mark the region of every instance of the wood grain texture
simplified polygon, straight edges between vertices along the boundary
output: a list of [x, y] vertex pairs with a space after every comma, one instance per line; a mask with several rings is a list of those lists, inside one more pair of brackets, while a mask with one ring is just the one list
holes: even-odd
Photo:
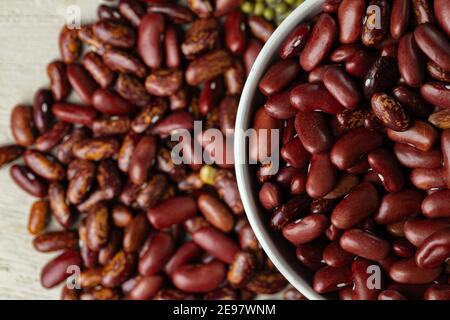
[[[57, 42], [59, 31], [66, 21], [66, 11], [69, 5], [78, 5], [81, 10], [82, 21], [92, 21], [95, 17], [95, 11], [99, 1], [95, 0], [0, 0], [0, 145], [13, 142], [9, 127], [9, 115], [12, 108], [19, 103], [32, 104], [34, 92], [39, 88], [48, 86], [46, 71], [46, 64], [59, 56]], [[59, 299], [60, 289], [46, 290], [40, 287], [39, 280], [40, 268], [54, 255], [37, 253], [33, 250], [31, 245], [32, 237], [26, 232], [27, 217], [30, 206], [34, 199], [26, 195], [12, 183], [7, 168], [3, 168], [0, 172], [0, 299]]]

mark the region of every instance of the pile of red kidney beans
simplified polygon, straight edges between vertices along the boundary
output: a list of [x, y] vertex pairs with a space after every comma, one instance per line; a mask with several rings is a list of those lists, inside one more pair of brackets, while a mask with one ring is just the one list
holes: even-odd
[[345, 0], [325, 2], [323, 13], [297, 27], [285, 40], [279, 52], [279, 60], [270, 67], [260, 82], [259, 89], [267, 98], [264, 106], [258, 109], [254, 118], [254, 128], [283, 130], [280, 155], [284, 164], [275, 176], [264, 174], [270, 163], [260, 165], [257, 171], [260, 204], [269, 214], [268, 222], [274, 231], [282, 234], [296, 249], [296, 257], [314, 273], [313, 288], [318, 293], [337, 293], [340, 299], [450, 299], [450, 1], [402, 0]]
[[[10, 167], [11, 178], [27, 193], [39, 199], [30, 209], [28, 229], [34, 237], [33, 246], [39, 252], [60, 252], [41, 271], [42, 287], [52, 288], [69, 280], [77, 288], [63, 285], [62, 299], [104, 300], [112, 299], [252, 299], [258, 294], [274, 294], [285, 288], [287, 283], [263, 252], [245, 216], [232, 165], [173, 164], [170, 135], [180, 129], [192, 130], [194, 120], [203, 120], [203, 128], [233, 129], [240, 94], [248, 71], [274, 27], [259, 17], [247, 17], [239, 11], [240, 0], [189, 0], [187, 6], [172, 2], [121, 0], [117, 7], [101, 5], [98, 9], [98, 21], [73, 30], [64, 26], [59, 38], [61, 57], [48, 65], [49, 89], [41, 89], [36, 93], [33, 106], [19, 105], [12, 110], [11, 128], [16, 144], [0, 148], [0, 167], [21, 157], [23, 164], [17, 162]], [[288, 299], [301, 299], [300, 293], [290, 288], [284, 296]], [[67, 100], [72, 92], [78, 97], [82, 104], [74, 104]], [[72, 266], [78, 266], [81, 272], [78, 279], [66, 271], [77, 271]], [[50, 220], [56, 221], [56, 231], [47, 226]], [[193, 155], [185, 150], [187, 159]]]

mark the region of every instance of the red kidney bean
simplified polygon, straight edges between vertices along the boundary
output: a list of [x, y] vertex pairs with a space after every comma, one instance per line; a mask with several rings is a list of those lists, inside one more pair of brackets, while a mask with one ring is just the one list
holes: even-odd
[[410, 146], [404, 144], [396, 143], [393, 150], [397, 158], [401, 164], [407, 167], [412, 168], [435, 169], [440, 168], [442, 165], [443, 159], [441, 151], [437, 149], [429, 151], [422, 151]]
[[392, 249], [395, 254], [400, 257], [405, 258], [409, 258], [415, 255], [416, 247], [412, 244], [405, 238], [401, 238], [399, 239], [395, 239], [392, 243]]
[[290, 97], [290, 101], [292, 106], [304, 112], [310, 112], [316, 110], [322, 111], [326, 113], [335, 114], [343, 110], [343, 108], [340, 104], [330, 93], [323, 84], [317, 83], [309, 83], [307, 84], [301, 84], [296, 86], [291, 90]]
[[136, 146], [130, 161], [129, 169], [129, 173], [130, 179], [134, 184], [140, 185], [144, 183], [147, 179], [149, 171], [154, 161], [156, 153], [156, 139], [152, 136], [144, 136], [139, 142]]
[[310, 155], [303, 145], [299, 138], [296, 137], [282, 147], [280, 154], [284, 161], [285, 161], [295, 168], [302, 169], [306, 167], [311, 157]]
[[306, 150], [311, 153], [321, 153], [326, 151], [331, 148], [333, 141], [331, 130], [330, 130], [323, 114], [319, 112], [312, 112], [308, 113], [304, 112], [300, 112], [296, 114], [295, 123], [295, 128], [301, 142]]
[[214, 261], [201, 265], [188, 265], [178, 268], [172, 275], [172, 281], [177, 288], [186, 292], [191, 292], [198, 293], [211, 291], [219, 287], [222, 283], [226, 276], [226, 271], [225, 266], [222, 262]]
[[54, 148], [64, 137], [70, 130], [71, 126], [64, 122], [58, 122], [49, 130], [36, 139], [35, 144], [36, 149], [42, 152], [47, 152]]
[[431, 269], [439, 267], [449, 258], [450, 254], [450, 241], [449, 243], [450, 228], [440, 229], [442, 230], [437, 231], [425, 239], [417, 251], [415, 257], [416, 264], [420, 267], [426, 269]]
[[268, 41], [275, 29], [273, 25], [269, 22], [263, 18], [253, 15], [254, 16], [249, 16], [248, 19], [247, 23], [251, 33], [253, 34], [253, 36], [264, 43]]
[[351, 0], [343, 0], [339, 7], [338, 11], [339, 31], [339, 39], [341, 43], [347, 44], [356, 42], [360, 38], [362, 30], [362, 23], [365, 11], [365, 2], [362, 0], [353, 1]]
[[425, 300], [450, 300], [450, 287], [449, 285], [441, 284], [442, 285], [437, 284], [439, 285], [434, 285], [428, 288], [425, 292], [423, 296], [424, 301]]
[[93, 97], [94, 93], [98, 87], [97, 83], [94, 80], [85, 69], [81, 65], [77, 64], [71, 64], [67, 66], [67, 73], [68, 79], [73, 89], [77, 94], [80, 99], [83, 103], [88, 105], [92, 105], [93, 101]]
[[379, 294], [382, 289], [375, 287], [377, 286], [372, 287], [371, 278], [372, 273], [370, 272], [371, 268], [377, 265], [370, 261], [363, 259], [359, 258], [352, 262], [352, 277], [354, 284], [352, 300], [377, 300]]
[[245, 63], [246, 72], [247, 76], [249, 74], [254, 63], [259, 53], [262, 49], [263, 45], [261, 42], [253, 38], [251, 38], [248, 42], [247, 48], [245, 50], [243, 55], [244, 65]]
[[133, 288], [128, 295], [129, 298], [133, 300], [149, 300], [155, 296], [155, 295], [164, 284], [164, 278], [160, 276], [151, 276], [149, 277], [140, 277], [136, 282]]
[[450, 7], [448, 2], [444, 0], [435, 0], [434, 3], [434, 14], [437, 21], [442, 30], [446, 33], [447, 37], [449, 37], [450, 35], [450, 24], [447, 18], [450, 11]]
[[379, 196], [377, 190], [368, 182], [364, 182], [352, 189], [352, 190], [347, 197], [342, 200], [334, 209], [331, 216], [331, 221], [333, 225], [340, 229], [348, 229], [360, 222], [377, 210], [380, 202]]
[[405, 236], [408, 240], [410, 242], [417, 247], [421, 246], [427, 238], [436, 232], [450, 227], [450, 219], [410, 219], [406, 221], [404, 228]]
[[267, 182], [263, 184], [259, 193], [259, 199], [262, 205], [265, 209], [270, 211], [274, 209], [280, 205], [282, 200], [282, 192], [278, 185], [270, 182]]
[[50, 80], [50, 86], [53, 96], [54, 101], [61, 101], [66, 99], [70, 93], [71, 87], [67, 77], [67, 70], [66, 65], [61, 61], [57, 60], [50, 63], [47, 67], [47, 73]]
[[435, 28], [435, 27], [428, 23], [424, 23], [417, 26], [414, 32], [414, 37], [420, 49], [434, 62], [446, 71], [450, 71], [450, 44], [443, 34]]
[[26, 192], [33, 196], [41, 198], [47, 196], [47, 186], [44, 181], [43, 181], [36, 175], [30, 170], [26, 166], [14, 165], [10, 167], [10, 176], [19, 187]]
[[325, 247], [322, 243], [313, 242], [303, 245], [299, 245], [296, 250], [296, 255], [299, 260], [309, 269], [315, 272], [325, 265], [322, 262], [322, 253]]
[[259, 87], [260, 91], [267, 96], [271, 96], [279, 92], [285, 88], [287, 84], [293, 81], [296, 77], [300, 71], [298, 64], [295, 60], [289, 59], [291, 60], [284, 60], [280, 61], [272, 66], [266, 73], [260, 82]]
[[164, 271], [170, 276], [174, 274], [177, 269], [187, 264], [193, 260], [200, 256], [201, 252], [200, 248], [192, 242], [187, 242], [180, 247], [174, 254], [164, 267]]
[[333, 241], [335, 242], [332, 242], [324, 249], [323, 254], [323, 259], [327, 265], [334, 267], [342, 267], [351, 263], [354, 258], [354, 255], [342, 249], [342, 248], [337, 241]]
[[234, 54], [242, 54], [245, 48], [246, 44], [246, 26], [244, 22], [244, 16], [241, 11], [238, 10], [228, 14], [224, 25], [225, 33], [225, 42], [229, 50]]
[[140, 25], [142, 17], [144, 16], [146, 12], [145, 8], [139, 1], [133, 0], [120, 0], [118, 5], [118, 9], [120, 13], [121, 17], [122, 16], [130, 22], [133, 26], [137, 27]]
[[311, 31], [311, 27], [312, 27], [310, 23], [301, 23], [296, 27], [284, 41], [280, 49], [279, 54], [281, 59], [287, 59], [292, 58], [300, 54], [301, 50], [305, 47]]
[[192, 236], [194, 243], [207, 252], [216, 258], [228, 264], [230, 264], [234, 261], [234, 257], [240, 249], [235, 242], [230, 238], [223, 233], [211, 227], [207, 227], [199, 230], [195, 232]]
[[323, 267], [316, 272], [314, 276], [313, 283], [313, 288], [316, 292], [321, 293], [326, 293], [336, 291], [350, 284], [352, 281], [351, 267], [347, 265], [343, 267], [333, 267], [329, 266]]
[[36, 127], [40, 133], [45, 133], [51, 126], [52, 119], [51, 118], [51, 109], [53, 104], [53, 100], [52, 93], [48, 90], [42, 89], [37, 91], [34, 98], [33, 109], [33, 115], [34, 123]]
[[110, 115], [124, 115], [132, 113], [134, 110], [134, 106], [127, 101], [122, 98], [118, 95], [112, 92], [105, 89], [99, 89], [95, 91], [92, 100], [92, 104], [96, 109], [102, 113]]
[[346, 60], [345, 64], [345, 68], [347, 72], [352, 76], [359, 78], [365, 78], [368, 73], [375, 62], [377, 58], [377, 56], [373, 54], [373, 52], [366, 50], [361, 49], [357, 51], [350, 57]]
[[307, 179], [306, 184], [306, 191], [309, 196], [313, 198], [319, 198], [323, 197], [333, 190], [337, 183], [337, 171], [333, 164], [331, 163], [330, 156], [327, 152], [322, 154], [315, 154], [312, 156]]
[[433, 147], [438, 137], [438, 133], [434, 127], [427, 123], [416, 119], [408, 130], [401, 132], [390, 129], [387, 130], [387, 134], [390, 139], [396, 142], [406, 144], [418, 149], [422, 151], [430, 151]]
[[405, 81], [410, 87], [420, 87], [423, 81], [424, 77], [425, 70], [424, 59], [422, 53], [416, 43], [414, 37], [412, 33], [408, 33], [402, 37], [399, 43], [398, 50], [398, 56], [399, 70], [402, 77]]
[[425, 84], [421, 87], [420, 91], [425, 100], [434, 105], [444, 108], [450, 108], [449, 97], [450, 99], [450, 85], [442, 82], [431, 82]]
[[407, 109], [408, 113], [419, 118], [424, 118], [428, 117], [431, 111], [429, 106], [421, 96], [420, 94], [414, 91], [406, 85], [400, 85], [393, 89], [392, 94], [398, 102]]
[[160, 68], [162, 61], [162, 50], [160, 42], [160, 37], [165, 29], [165, 25], [164, 16], [154, 13], [149, 13], [143, 17], [139, 26], [138, 47], [138, 52], [145, 64], [151, 68]]
[[169, 199], [164, 201], [155, 207], [151, 208], [147, 211], [147, 216], [152, 226], [158, 229], [163, 229], [172, 226], [173, 224], [177, 224], [181, 223], [195, 215], [197, 211], [197, 206], [196, 202], [192, 197], [186, 196], [179, 196], [177, 197], [173, 197]]
[[433, 281], [438, 277], [442, 270], [442, 268], [423, 269], [418, 267], [415, 263], [414, 258], [410, 258], [395, 262], [389, 269], [389, 275], [391, 279], [402, 284], [425, 284], [429, 283]]
[[174, 26], [168, 26], [166, 30], [164, 38], [165, 56], [165, 63], [168, 68], [179, 68], [181, 65], [181, 56], [179, 47], [180, 47], [177, 31]]
[[401, 191], [393, 193], [390, 193], [383, 197], [380, 207], [374, 218], [378, 224], [386, 225], [398, 222], [403, 220], [420, 214], [422, 200], [426, 197], [423, 193], [415, 189], [406, 189]]
[[150, 244], [147, 250], [145, 250], [140, 258], [138, 267], [140, 275], [151, 276], [157, 274], [161, 270], [162, 270], [171, 257], [173, 253], [175, 248], [175, 244], [172, 238], [169, 234], [163, 232], [159, 232], [151, 237]]
[[337, 63], [344, 63], [354, 55], [359, 49], [360, 51], [360, 46], [356, 44], [345, 44], [338, 47], [331, 53], [330, 58], [331, 61]]
[[403, 174], [400, 165], [393, 155], [386, 150], [380, 148], [373, 151], [368, 154], [368, 160], [371, 167], [375, 173], [382, 177], [382, 181], [383, 185], [388, 192], [395, 192], [400, 191], [403, 187], [405, 182]]
[[435, 169], [415, 169], [411, 171], [410, 175], [410, 179], [414, 186], [420, 189], [425, 190], [437, 189], [441, 189], [446, 187], [446, 182], [443, 176], [443, 172], [444, 172], [442, 168]]
[[358, 160], [369, 152], [381, 145], [382, 141], [382, 136], [378, 133], [361, 127], [353, 130], [343, 136], [339, 139], [337, 141], [333, 147], [330, 154], [332, 163], [340, 169], [344, 170], [349, 168], [356, 164]]
[[364, 95], [368, 98], [377, 93], [390, 90], [398, 81], [399, 77], [399, 73], [396, 59], [393, 57], [387, 56], [383, 56], [378, 58], [369, 70], [365, 76], [364, 83]]
[[400, 39], [405, 32], [408, 26], [410, 15], [410, 0], [394, 0], [392, 6], [391, 18], [390, 23], [390, 33], [394, 39]]
[[422, 203], [422, 211], [425, 216], [429, 218], [443, 218], [450, 217], [450, 190], [439, 190], [427, 196]]
[[97, 113], [96, 110], [90, 107], [67, 103], [57, 103], [53, 105], [52, 110], [53, 115], [59, 119], [65, 122], [76, 124], [91, 125], [97, 117]]
[[325, 86], [328, 90], [339, 103], [345, 107], [349, 109], [353, 109], [357, 107], [361, 98], [360, 92], [358, 87], [356, 84], [348, 74], [340, 68], [336, 67], [329, 67], [325, 72], [323, 76], [323, 82]]
[[317, 214], [312, 214], [296, 222], [288, 224], [284, 227], [282, 231], [285, 238], [289, 241], [296, 246], [307, 243], [312, 241], [321, 235], [325, 231], [329, 224], [329, 219], [325, 215]]
[[34, 143], [35, 139], [34, 123], [33, 118], [33, 110], [30, 106], [17, 105], [12, 111], [10, 119], [11, 131], [16, 143], [21, 146], [25, 147], [30, 146]]
[[346, 251], [358, 256], [371, 260], [381, 260], [387, 257], [389, 253], [391, 248], [390, 243], [386, 240], [372, 234], [366, 232], [359, 229], [352, 229], [344, 232], [339, 241], [341, 247]]
[[313, 29], [300, 57], [300, 64], [305, 71], [310, 71], [319, 65], [324, 59], [330, 51], [337, 37], [337, 28], [336, 23], [332, 17], [328, 14], [325, 13], [320, 16]]
[[41, 285], [46, 288], [52, 288], [59, 284], [71, 275], [69, 271], [71, 266], [80, 267], [81, 265], [81, 259], [79, 253], [75, 250], [68, 250], [63, 253], [45, 265], [41, 272]]

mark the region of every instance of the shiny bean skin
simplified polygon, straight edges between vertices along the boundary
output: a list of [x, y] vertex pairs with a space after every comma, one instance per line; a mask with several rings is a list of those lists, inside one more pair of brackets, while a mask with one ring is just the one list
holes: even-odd
[[449, 103], [450, 95], [450, 87], [447, 83], [441, 82], [432, 82], [424, 84], [421, 88], [420, 91], [425, 100], [430, 103], [438, 106], [444, 108], [450, 108], [450, 101]]
[[301, 70], [296, 60], [291, 59], [289, 60], [282, 60], [274, 65], [269, 69], [261, 80], [259, 86], [260, 91], [267, 96], [271, 96], [279, 92], [285, 88], [287, 84], [293, 81]]
[[424, 301], [425, 300], [450, 300], [450, 286], [448, 285], [443, 284], [439, 285], [434, 285], [428, 288], [425, 292], [423, 296]]
[[296, 246], [308, 243], [312, 241], [321, 235], [325, 231], [329, 224], [329, 219], [325, 215], [317, 214], [312, 214], [296, 222], [289, 224], [283, 228], [283, 236], [289, 241]]
[[333, 190], [336, 185], [337, 181], [337, 171], [333, 164], [332, 164], [330, 160], [330, 156], [327, 152], [322, 154], [314, 154], [312, 157], [306, 183], [306, 191], [309, 196], [313, 198], [320, 198], [326, 195]]
[[195, 232], [192, 236], [194, 243], [207, 252], [216, 258], [228, 264], [233, 263], [235, 256], [239, 250], [239, 248], [233, 240], [223, 233], [214, 228], [210, 227], [206, 227], [199, 230]]
[[68, 250], [63, 253], [55, 258], [45, 265], [42, 270], [40, 279], [41, 283], [44, 288], [52, 288], [59, 284], [71, 275], [67, 271], [70, 266], [81, 266], [81, 259], [78, 251], [74, 250]]
[[165, 28], [165, 20], [163, 15], [155, 13], [149, 13], [142, 18], [139, 28], [138, 37], [138, 51], [140, 56], [148, 67], [153, 68], [158, 68], [161, 66], [163, 57], [162, 54], [162, 49], [160, 43], [160, 35], [164, 32]]
[[293, 167], [301, 169], [306, 167], [310, 159], [310, 154], [306, 150], [299, 138], [296, 137], [282, 147], [280, 154], [284, 161], [288, 163]]
[[126, 115], [134, 111], [134, 106], [124, 99], [118, 95], [112, 92], [105, 89], [99, 89], [95, 91], [95, 92], [92, 98], [92, 106], [100, 112], [109, 115]]
[[411, 1], [409, 0], [394, 0], [392, 6], [391, 18], [390, 23], [390, 30], [391, 34], [394, 39], [400, 39], [404, 34], [409, 22], [410, 17], [410, 13]]
[[339, 39], [341, 43], [347, 44], [356, 42], [360, 38], [362, 31], [362, 23], [365, 11], [365, 2], [362, 0], [343, 0], [339, 7], [338, 11], [339, 31]]
[[436, 169], [415, 169], [411, 171], [410, 175], [410, 179], [413, 185], [420, 189], [425, 190], [437, 189], [441, 189], [446, 187], [446, 182], [443, 176], [444, 171], [441, 167]]
[[351, 267], [347, 265], [348, 266], [340, 267], [336, 268], [336, 267], [327, 266], [320, 269], [315, 273], [313, 281], [313, 288], [316, 292], [321, 293], [326, 293], [336, 291], [348, 285], [352, 282], [351, 276]]
[[450, 219], [447, 219], [410, 219], [406, 221], [404, 228], [405, 236], [408, 240], [410, 242], [417, 247], [421, 246], [427, 238], [436, 232], [450, 227]]
[[30, 146], [34, 143], [35, 139], [34, 123], [33, 116], [33, 109], [28, 106], [18, 105], [12, 110], [10, 118], [11, 131], [14, 138], [17, 144], [24, 147]]
[[437, 231], [424, 240], [424, 241], [418, 249], [415, 256], [415, 260], [417, 265], [422, 268], [429, 269], [436, 268], [442, 265], [450, 256], [450, 228], [442, 229]]
[[200, 248], [192, 242], [188, 242], [178, 248], [178, 249], [164, 267], [164, 271], [169, 275], [171, 275], [180, 267], [187, 264], [200, 256], [201, 252]]
[[351, 263], [354, 258], [354, 255], [344, 250], [340, 245], [338, 241], [333, 241], [335, 242], [332, 242], [324, 249], [323, 254], [323, 259], [327, 264], [328, 265], [334, 267], [342, 267]]
[[340, 229], [348, 229], [362, 221], [371, 214], [376, 211], [379, 205], [380, 201], [378, 193], [371, 183], [367, 182], [363, 182], [352, 190], [347, 197], [342, 200], [334, 209], [331, 216], [331, 221], [333, 225]]
[[347, 169], [353, 166], [360, 158], [381, 145], [382, 141], [382, 136], [378, 133], [361, 127], [353, 130], [343, 136], [336, 142], [331, 150], [331, 154], [330, 154], [332, 163], [340, 169], [343, 170]]
[[379, 209], [374, 218], [378, 224], [386, 225], [398, 222], [417, 215], [421, 212], [421, 203], [425, 197], [424, 193], [416, 189], [405, 189], [401, 191], [385, 195], [382, 200]]
[[179, 224], [192, 217], [196, 214], [197, 210], [197, 204], [195, 200], [191, 197], [187, 196], [178, 196], [166, 200], [162, 202], [158, 205], [148, 210], [147, 213], [148, 218], [154, 228], [163, 229], [169, 227], [174, 224]]
[[94, 108], [68, 103], [55, 103], [52, 108], [52, 112], [54, 116], [63, 121], [69, 123], [87, 125], [91, 125], [97, 117], [97, 112]]
[[47, 154], [41, 153], [37, 151], [27, 150], [24, 155], [24, 160], [27, 166], [34, 172], [38, 175], [47, 180], [52, 181], [57, 181], [65, 179], [65, 172], [63, 166]]
[[425, 216], [429, 218], [446, 218], [450, 217], [450, 190], [439, 190], [427, 196], [422, 203], [422, 211]]
[[386, 240], [372, 234], [366, 232], [359, 229], [352, 229], [344, 232], [339, 241], [340, 245], [344, 250], [353, 254], [357, 256], [376, 261], [386, 258], [390, 251], [391, 247], [390, 243]]
[[441, 167], [443, 162], [443, 158], [442, 153], [439, 149], [428, 151], [422, 151], [413, 147], [409, 146], [405, 144], [396, 143], [393, 150], [397, 158], [402, 165], [411, 168], [435, 169]]
[[93, 96], [98, 86], [94, 80], [84, 67], [79, 64], [70, 64], [67, 68], [67, 73], [68, 79], [74, 91], [75, 91], [82, 102], [87, 105], [92, 105], [93, 101]]
[[437, 278], [442, 271], [441, 267], [429, 269], [423, 269], [418, 267], [415, 263], [414, 257], [408, 259], [400, 260], [396, 262], [390, 267], [389, 271], [389, 275], [391, 279], [399, 283], [404, 284], [426, 284], [431, 282]]
[[47, 73], [50, 80], [50, 87], [55, 101], [61, 101], [67, 98], [71, 90], [71, 86], [68, 80], [67, 75], [67, 70], [66, 65], [61, 61], [57, 60], [50, 63], [47, 67]]
[[390, 139], [396, 142], [406, 144], [416, 148], [422, 151], [430, 151], [435, 144], [438, 137], [438, 133], [434, 127], [427, 123], [416, 119], [408, 130], [402, 132], [391, 130], [393, 129], [387, 129], [387, 134]]
[[150, 241], [149, 247], [144, 251], [142, 256], [140, 257], [138, 269], [140, 274], [146, 276], [151, 276], [157, 274], [161, 270], [162, 270], [171, 257], [175, 249], [175, 244], [172, 238], [169, 234], [162, 232], [153, 235]]
[[176, 287], [183, 291], [196, 293], [207, 292], [218, 288], [225, 278], [226, 276], [226, 269], [224, 264], [218, 261], [213, 261], [206, 264], [196, 266], [194, 265], [188, 265], [178, 268], [172, 275], [172, 281]]
[[279, 54], [281, 59], [286, 59], [294, 57], [298, 55], [305, 46], [310, 34], [311, 28], [311, 24], [307, 23], [302, 23], [294, 29], [291, 33], [286, 39], [281, 46]]
[[442, 30], [446, 33], [447, 37], [450, 37], [450, 24], [448, 19], [446, 18], [450, 12], [450, 6], [448, 2], [444, 0], [435, 0], [434, 3], [434, 14], [436, 19]]
[[398, 48], [398, 56], [399, 70], [402, 77], [409, 86], [417, 88], [422, 84], [424, 78], [425, 72], [425, 66], [423, 57], [422, 53], [416, 43], [414, 37], [412, 33], [408, 33], [401, 38]]
[[368, 160], [371, 167], [375, 173], [382, 177], [382, 181], [383, 185], [388, 192], [395, 192], [399, 191], [403, 188], [405, 181], [402, 170], [399, 163], [393, 155], [385, 149], [380, 148], [373, 151], [368, 154]]
[[10, 167], [10, 175], [14, 182], [23, 190], [29, 194], [33, 196], [41, 198], [47, 196], [47, 186], [45, 182], [28, 168], [24, 166], [18, 165], [14, 165]]
[[319, 65], [327, 55], [331, 49], [337, 37], [337, 28], [336, 23], [332, 17], [328, 14], [324, 13], [319, 18], [315, 25], [300, 57], [300, 64], [305, 71], [310, 71]]
[[414, 37], [419, 47], [429, 58], [446, 71], [450, 71], [450, 43], [441, 32], [436, 29], [435, 27], [428, 23], [417, 26], [414, 32]]
[[337, 101], [325, 87], [322, 83], [307, 83], [298, 85], [293, 88], [290, 93], [290, 101], [292, 106], [298, 109], [303, 112], [320, 111], [331, 114], [336, 114], [344, 109], [342, 105]]
[[220, 200], [213, 196], [206, 194], [202, 194], [198, 199], [198, 207], [207, 220], [207, 221], [220, 230], [226, 233], [232, 231], [234, 224], [234, 218], [231, 212]]
[[345, 107], [349, 109], [353, 109], [357, 107], [361, 98], [360, 91], [357, 85], [347, 73], [341, 68], [334, 67], [330, 67], [324, 74], [323, 78], [323, 82], [325, 86], [339, 103]]
[[295, 128], [301, 142], [306, 150], [311, 153], [321, 153], [329, 150], [332, 146], [333, 141], [333, 137], [330, 129], [323, 114], [319, 112], [311, 112], [307, 113], [300, 112], [296, 114], [295, 123]]
[[377, 300], [379, 294], [381, 289], [377, 287], [369, 287], [371, 273], [369, 271], [372, 267], [377, 266], [372, 262], [365, 259], [358, 258], [352, 262], [352, 277], [354, 285], [352, 300]]
[[129, 176], [131, 181], [136, 184], [139, 185], [143, 184], [147, 179], [149, 171], [154, 161], [156, 153], [156, 139], [152, 136], [147, 136], [142, 138], [136, 146], [130, 161], [129, 170]]

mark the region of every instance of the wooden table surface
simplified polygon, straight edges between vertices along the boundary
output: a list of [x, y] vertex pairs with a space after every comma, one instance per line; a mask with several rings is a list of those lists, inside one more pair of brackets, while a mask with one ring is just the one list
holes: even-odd
[[[18, 103], [31, 104], [36, 89], [49, 86], [46, 74], [46, 64], [59, 56], [57, 42], [59, 31], [66, 21], [66, 14], [68, 6], [77, 4], [80, 8], [82, 21], [92, 21], [95, 16], [95, 9], [98, 4], [98, 0], [0, 0], [0, 145], [13, 142], [9, 127], [9, 117], [11, 109]], [[33, 250], [31, 244], [32, 238], [26, 231], [28, 210], [34, 199], [25, 194], [11, 181], [7, 167], [0, 171], [0, 299], [55, 299], [59, 297], [60, 289], [48, 290], [41, 288], [39, 281], [40, 268], [54, 255], [38, 253]]]

